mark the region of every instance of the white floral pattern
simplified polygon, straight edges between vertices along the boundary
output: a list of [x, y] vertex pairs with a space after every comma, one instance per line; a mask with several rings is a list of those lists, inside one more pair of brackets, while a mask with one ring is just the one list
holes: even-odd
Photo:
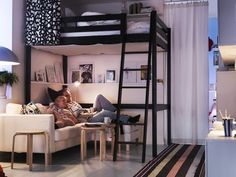
[[25, 40], [26, 45], [50, 45], [59, 44], [60, 40], [60, 30], [61, 8], [61, 1], [59, 0], [27, 0], [26, 3], [26, 42]]

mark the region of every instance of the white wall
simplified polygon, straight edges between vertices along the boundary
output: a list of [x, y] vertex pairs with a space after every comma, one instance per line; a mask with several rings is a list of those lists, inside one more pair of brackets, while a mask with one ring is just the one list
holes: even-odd
[[12, 0], [0, 0], [0, 20], [1, 24], [0, 33], [0, 45], [6, 47], [10, 49], [12, 48], [12, 19], [13, 21], [12, 14], [13, 10], [12, 9]]
[[17, 56], [19, 60], [20, 64], [21, 65], [13, 66], [13, 72], [15, 72], [19, 77], [19, 83], [13, 85], [12, 96], [13, 102], [20, 103], [24, 103], [24, 70], [28, 68], [25, 68], [25, 53], [24, 48], [25, 50], [24, 37], [24, 27], [25, 23], [24, 16], [25, 16], [24, 9], [24, 0], [13, 0], [13, 10], [12, 35], [12, 49], [13, 51]]
[[[15, 66], [12, 67], [14, 72], [18, 75], [20, 80], [19, 83], [13, 85], [12, 90], [12, 94], [8, 94], [12, 100], [2, 100], [1, 103], [4, 102], [3, 105], [5, 105], [4, 103], [11, 101], [21, 103], [23, 103], [24, 99], [24, 41], [23, 43], [24, 38], [23, 33], [24, 35], [24, 0], [0, 0], [0, 19], [1, 23], [0, 34], [0, 45], [8, 48], [12, 50], [17, 56], [21, 65]], [[6, 67], [2, 67], [8, 70], [11, 70], [11, 67]], [[3, 110], [6, 107], [4, 106]]]

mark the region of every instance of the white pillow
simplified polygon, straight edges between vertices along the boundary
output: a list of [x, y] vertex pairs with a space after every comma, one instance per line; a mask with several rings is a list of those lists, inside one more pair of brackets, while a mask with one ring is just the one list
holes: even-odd
[[[65, 10], [64, 15], [65, 13], [65, 17], [69, 17], [78, 16], [69, 8], [65, 7], [64, 12]], [[67, 23], [67, 26], [70, 27], [76, 27], [76, 23]]]
[[89, 12], [85, 12], [80, 15], [83, 16], [88, 16], [101, 15], [106, 15], [104, 13], [96, 12], [91, 12], [87, 11]]
[[12, 103], [8, 103], [6, 106], [6, 113], [9, 114], [21, 114], [22, 106], [21, 104]]
[[[78, 21], [77, 26], [89, 26], [102, 25], [106, 25], [119, 24], [119, 21], [117, 20], [106, 20], [102, 21], [95, 21], [83, 22], [79, 22]], [[101, 15], [105, 15], [105, 13], [95, 12], [85, 12], [80, 15], [82, 16], [92, 16]]]
[[65, 10], [65, 15], [66, 17], [77, 16], [70, 8], [65, 7], [64, 12]]

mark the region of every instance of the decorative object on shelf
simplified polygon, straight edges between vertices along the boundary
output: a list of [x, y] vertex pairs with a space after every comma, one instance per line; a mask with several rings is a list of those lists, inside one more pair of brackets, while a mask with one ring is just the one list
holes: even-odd
[[143, 6], [144, 5], [140, 2], [136, 3], [134, 3], [129, 6], [129, 13], [132, 14], [139, 14], [140, 13]]
[[[125, 83], [137, 83], [137, 71], [126, 71], [124, 72], [123, 81]], [[126, 62], [124, 68], [124, 69], [128, 69], [137, 68], [137, 63], [133, 62]]]
[[35, 80], [39, 82], [46, 82], [46, 74], [45, 70], [38, 70], [40, 71], [36, 71], [35, 74]]
[[0, 65], [16, 65], [21, 64], [18, 62], [18, 58], [17, 57], [12, 51], [5, 47], [0, 46]]
[[107, 69], [106, 72], [106, 82], [116, 82], [117, 81], [116, 70], [114, 69]]
[[122, 0], [121, 12], [123, 13], [127, 13], [127, 0]]
[[46, 70], [46, 73], [48, 82], [55, 83], [57, 82], [57, 80], [54, 66], [52, 65], [47, 65], [45, 66]]
[[81, 73], [80, 78], [80, 82], [83, 83], [93, 83], [93, 64], [81, 64], [80, 66], [79, 64], [80, 75]]
[[63, 70], [62, 63], [58, 63], [60, 62], [56, 63], [55, 64], [54, 68], [55, 66], [55, 72], [57, 80], [57, 82], [61, 83], [65, 83], [64, 82]]
[[98, 74], [96, 80], [97, 78], [96, 82], [99, 83], [103, 83], [104, 81], [104, 74]]
[[71, 70], [71, 83], [73, 83], [77, 81], [80, 81], [80, 70]]
[[138, 75], [137, 82], [141, 83], [146, 82], [147, 78], [147, 68], [148, 66], [144, 64], [140, 64], [139, 67], [141, 70], [142, 71], [138, 71]]
[[1, 71], [0, 74], [0, 98], [1, 98], [5, 99], [6, 97], [6, 86], [8, 85], [12, 86], [13, 84], [18, 82], [19, 80], [18, 76], [14, 73], [11, 73], [7, 71]]

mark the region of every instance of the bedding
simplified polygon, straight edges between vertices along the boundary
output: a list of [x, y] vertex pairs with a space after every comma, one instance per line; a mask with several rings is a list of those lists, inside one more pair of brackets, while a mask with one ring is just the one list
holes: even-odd
[[[121, 32], [117, 30], [115, 31], [104, 31], [86, 32], [75, 32], [61, 33], [61, 37], [75, 37], [92, 36], [98, 36], [115, 35], [119, 35], [120, 33]], [[149, 27], [150, 27], [149, 23], [144, 21], [139, 22], [133, 21], [129, 21], [127, 25], [127, 32], [128, 34], [139, 33], [149, 33]], [[88, 23], [86, 22], [78, 22], [81, 23]], [[108, 22], [104, 22], [102, 23], [106, 23]], [[87, 25], [88, 27], [88, 24]]]
[[[127, 26], [127, 32], [128, 34], [139, 33], [149, 33], [150, 23], [149, 25], [149, 20], [145, 21], [146, 20], [133, 19], [131, 20], [128, 19]], [[113, 30], [111, 31], [106, 31], [80, 32], [75, 32], [61, 33], [61, 37], [75, 37], [94, 36], [100, 36], [115, 35], [119, 35], [121, 31], [117, 30]], [[77, 25], [78, 27], [83, 26], [90, 26], [109, 25], [113, 25], [121, 23], [117, 20], [102, 20], [100, 21], [96, 21], [82, 22], [78, 22]], [[104, 13], [96, 12], [85, 12], [80, 16], [88, 16], [101, 15], [105, 15]]]

